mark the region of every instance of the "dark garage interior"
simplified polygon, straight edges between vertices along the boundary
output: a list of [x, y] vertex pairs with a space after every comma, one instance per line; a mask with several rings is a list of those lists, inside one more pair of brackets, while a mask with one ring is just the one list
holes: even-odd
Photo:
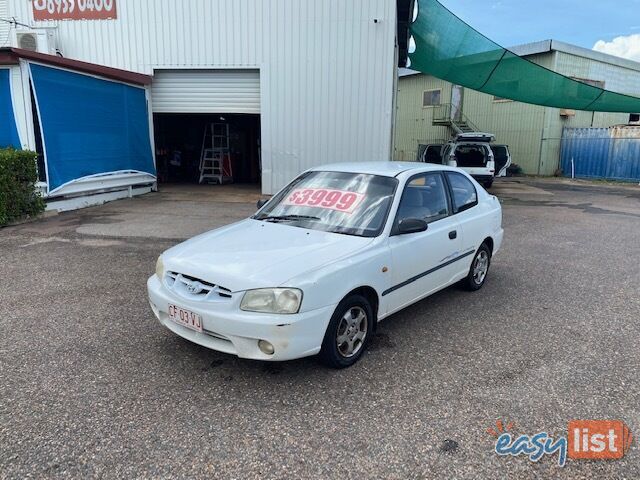
[[[224, 183], [259, 184], [261, 179], [260, 166], [260, 114], [169, 114], [154, 114], [154, 128], [158, 179], [160, 183], [200, 183], [201, 177], [201, 160], [204, 150], [210, 148], [223, 151], [225, 170]], [[201, 183], [218, 183], [205, 178]]]

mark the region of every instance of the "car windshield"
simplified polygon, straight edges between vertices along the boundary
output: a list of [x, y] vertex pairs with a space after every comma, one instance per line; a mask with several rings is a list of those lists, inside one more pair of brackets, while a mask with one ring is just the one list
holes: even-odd
[[395, 178], [365, 174], [336, 172], [314, 171], [301, 175], [276, 196], [253, 218], [257, 220], [279, 223], [315, 230], [366, 237], [374, 237], [379, 235], [384, 227], [398, 182]]

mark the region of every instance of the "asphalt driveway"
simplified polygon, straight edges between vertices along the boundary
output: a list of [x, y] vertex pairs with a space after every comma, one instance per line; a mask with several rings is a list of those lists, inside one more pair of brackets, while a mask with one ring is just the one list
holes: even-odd
[[311, 358], [277, 365], [241, 360], [188, 343], [159, 326], [148, 307], [145, 284], [159, 254], [182, 239], [251, 214], [258, 195], [253, 189], [169, 188], [153, 194], [0, 230], [0, 478], [98, 477], [141, 478], [197, 477], [220, 478], [640, 478], [640, 454], [636, 443], [623, 459], [612, 461], [570, 461], [561, 469], [554, 454], [532, 464], [526, 457], [498, 457], [493, 451], [495, 439], [486, 432], [499, 419], [514, 423], [514, 433], [567, 435], [567, 422], [574, 419], [621, 419], [640, 436], [640, 188], [526, 179], [495, 185], [504, 206], [506, 238], [483, 291], [473, 294], [450, 288], [382, 322], [369, 351], [355, 367], [342, 371], [327, 370]]

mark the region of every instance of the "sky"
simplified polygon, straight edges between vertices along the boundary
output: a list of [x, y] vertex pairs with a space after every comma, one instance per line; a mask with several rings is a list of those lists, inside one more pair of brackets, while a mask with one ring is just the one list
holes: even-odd
[[463, 20], [497, 43], [506, 47], [548, 39], [554, 39], [615, 55], [640, 61], [640, 0], [625, 0], [620, 2], [587, 0], [439, 0], [444, 5]]

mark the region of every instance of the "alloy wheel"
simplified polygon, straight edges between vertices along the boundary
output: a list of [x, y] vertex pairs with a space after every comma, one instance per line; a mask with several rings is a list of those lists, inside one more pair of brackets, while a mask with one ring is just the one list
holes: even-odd
[[357, 354], [362, 349], [368, 330], [368, 319], [365, 310], [360, 307], [352, 307], [347, 310], [341, 319], [336, 332], [336, 339], [337, 349], [340, 355], [345, 358], [350, 358]]

